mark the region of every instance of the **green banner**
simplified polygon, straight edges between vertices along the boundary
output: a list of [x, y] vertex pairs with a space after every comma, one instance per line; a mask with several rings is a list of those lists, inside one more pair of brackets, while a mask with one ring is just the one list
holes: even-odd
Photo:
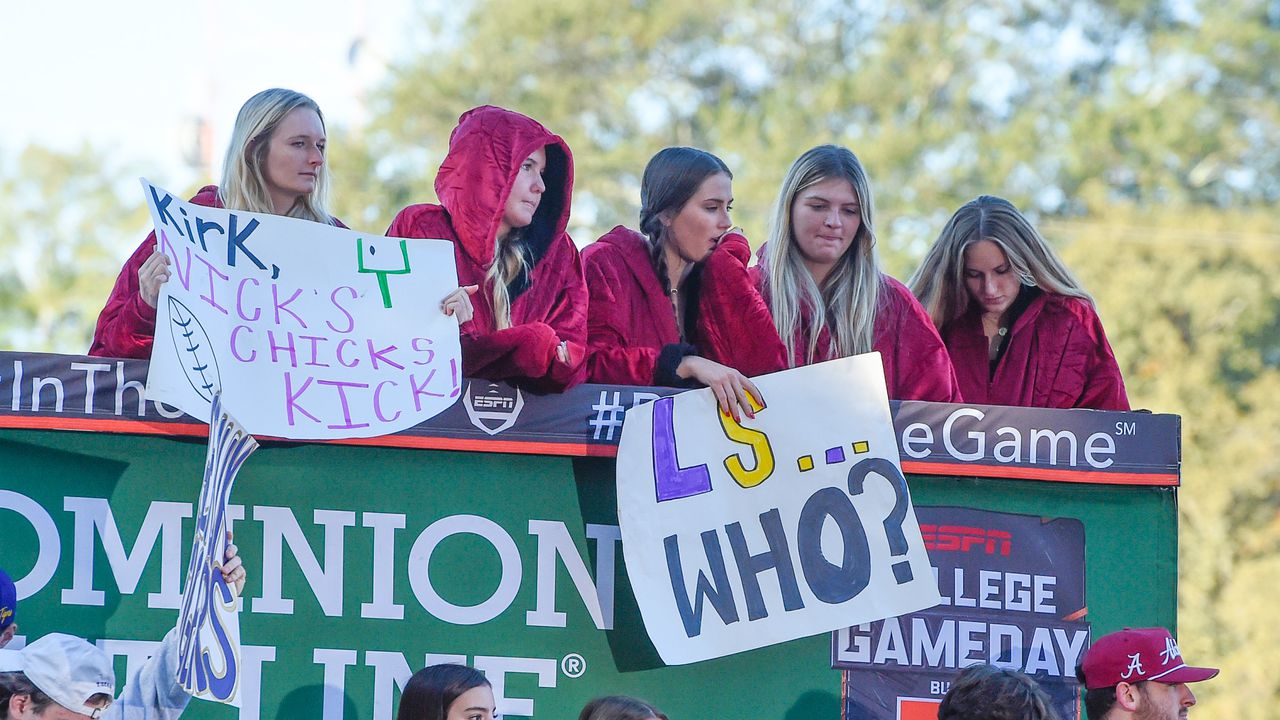
[[[644, 697], [676, 717], [836, 718], [840, 716], [841, 673], [831, 668], [831, 636], [818, 636], [688, 666], [663, 667], [645, 634], [622, 562], [611, 460], [267, 442], [240, 471], [232, 496], [235, 538], [250, 573], [240, 625], [245, 654], [241, 718], [392, 718], [402, 682], [431, 658], [473, 663], [488, 673], [505, 716], [569, 719], [594, 695], [623, 693]], [[176, 622], [182, 571], [190, 548], [205, 451], [203, 441], [147, 436], [0, 429], [0, 564], [19, 584], [20, 631], [30, 639], [56, 630], [109, 641], [119, 676]], [[948, 505], [1081, 520], [1085, 528], [1088, 614], [1094, 637], [1126, 625], [1173, 625], [1176, 621], [1176, 490], [1163, 488], [921, 476], [908, 477], [916, 505]], [[187, 717], [233, 717], [235, 708], [194, 701]]]

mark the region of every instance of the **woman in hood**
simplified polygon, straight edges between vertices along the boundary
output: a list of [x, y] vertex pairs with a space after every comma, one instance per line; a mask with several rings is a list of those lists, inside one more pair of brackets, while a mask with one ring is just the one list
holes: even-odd
[[706, 262], [702, 320], [711, 358], [755, 374], [875, 351], [880, 353], [890, 399], [958, 402], [960, 397], [953, 369], [939, 335], [915, 297], [901, 283], [880, 271], [875, 246], [873, 199], [865, 170], [851, 150], [826, 144], [809, 150], [796, 160], [784, 180], [776, 206], [768, 243], [761, 249], [759, 265], [748, 269], [749, 248], [735, 237], [727, 237]]
[[1006, 199], [982, 195], [963, 206], [952, 216], [911, 280], [911, 285], [941, 333], [957, 373], [963, 395], [968, 402], [997, 405], [1122, 410], [1130, 409], [1122, 377], [1091, 298], [1033, 225]]
[[[344, 226], [327, 212], [328, 176], [325, 161], [326, 135], [323, 117], [317, 104], [307, 96], [292, 90], [276, 88], [263, 91], [248, 99], [238, 113], [224, 163], [222, 186], [205, 186], [191, 200], [192, 204], [293, 217], [330, 225]], [[128, 358], [150, 358], [154, 335], [159, 288], [169, 277], [169, 260], [159, 249], [153, 231], [127, 261], [97, 322], [89, 355]]]
[[759, 389], [740, 372], [699, 355], [696, 332], [700, 265], [722, 239], [731, 232], [732, 174], [718, 157], [695, 148], [673, 147], [658, 152], [646, 166], [641, 187], [640, 233], [619, 225], [584, 250], [583, 260], [590, 296], [588, 320], [589, 376], [593, 382], [644, 385], [692, 386], [699, 383], [712, 388], [723, 411], [736, 417], [753, 414], [748, 394], [754, 395], [757, 407], [761, 405]]
[[445, 300], [446, 311], [457, 308], [460, 321], [471, 311], [472, 318], [460, 324], [464, 372], [467, 376], [511, 381], [539, 392], [561, 391], [585, 380], [586, 313], [587, 295], [579, 254], [567, 232], [573, 177], [572, 155], [564, 140], [530, 118], [503, 108], [484, 106], [463, 113], [450, 138], [449, 149], [434, 183], [440, 204], [409, 205], [397, 214], [387, 233], [391, 237], [445, 239], [453, 241], [461, 289]]

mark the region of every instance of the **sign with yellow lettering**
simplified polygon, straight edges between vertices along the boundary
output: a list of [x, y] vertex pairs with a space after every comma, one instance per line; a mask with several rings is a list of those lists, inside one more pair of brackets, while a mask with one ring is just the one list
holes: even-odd
[[739, 422], [720, 412], [709, 389], [660, 399], [627, 411], [617, 469], [619, 515], [626, 565], [648, 633], [666, 663], [682, 665], [931, 607], [941, 601], [901, 470], [879, 354], [873, 353], [772, 374], [754, 380], [764, 397], [754, 418]]

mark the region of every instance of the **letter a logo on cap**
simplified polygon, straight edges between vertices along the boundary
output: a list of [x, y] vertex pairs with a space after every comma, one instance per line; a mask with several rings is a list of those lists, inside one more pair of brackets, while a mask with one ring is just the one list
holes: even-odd
[[1129, 661], [1128, 669], [1120, 676], [1125, 679], [1129, 679], [1135, 671], [1136, 671], [1140, 678], [1146, 674], [1141, 664], [1140, 657], [1141, 653], [1128, 655]]

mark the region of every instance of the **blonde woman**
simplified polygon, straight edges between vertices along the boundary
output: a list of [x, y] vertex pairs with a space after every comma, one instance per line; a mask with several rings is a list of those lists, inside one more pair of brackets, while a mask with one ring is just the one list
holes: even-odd
[[880, 352], [890, 399], [958, 402], [960, 397], [951, 363], [935, 328], [913, 295], [900, 282], [880, 272], [875, 247], [873, 199], [865, 171], [851, 150], [826, 144], [807, 151], [792, 165], [781, 188], [767, 244], [761, 249], [759, 264], [748, 270], [749, 250], [739, 236], [729, 235], [709, 258], [702, 302], [703, 337], [712, 336], [710, 358], [752, 374], [875, 351]]
[[407, 206], [395, 218], [386, 234], [396, 237], [449, 239], [454, 243], [459, 280], [465, 286], [445, 300], [475, 314], [460, 324], [464, 372], [468, 376], [511, 381], [539, 392], [560, 391], [585, 380], [587, 295], [579, 253], [566, 232], [572, 191], [573, 169], [571, 152], [565, 141], [528, 117], [499, 107], [483, 106], [464, 113], [450, 138], [449, 149], [434, 183], [440, 203]]
[[1091, 299], [1051, 247], [1014, 205], [999, 197], [981, 196], [961, 207], [949, 221], [911, 280], [912, 288], [939, 329], [956, 370], [962, 393], [968, 402], [998, 405], [1129, 410], [1123, 379]]
[[[326, 132], [323, 117], [317, 104], [306, 95], [290, 90], [276, 88], [263, 91], [250, 98], [239, 111], [224, 163], [222, 186], [205, 186], [191, 200], [194, 204], [293, 217], [331, 225], [344, 226], [327, 212], [328, 177], [325, 165]], [[160, 285], [169, 279], [169, 260], [159, 249], [153, 231], [127, 261], [98, 320], [89, 355], [147, 359], [151, 353]]]

